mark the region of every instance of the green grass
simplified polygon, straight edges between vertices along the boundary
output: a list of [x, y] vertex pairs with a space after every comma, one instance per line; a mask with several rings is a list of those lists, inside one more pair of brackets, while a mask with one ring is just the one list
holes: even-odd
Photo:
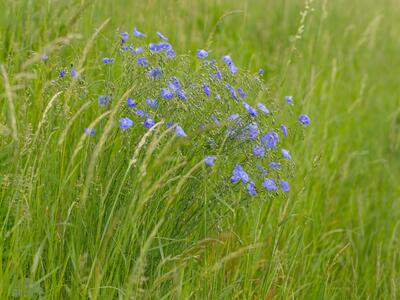
[[[0, 2], [0, 63], [3, 67], [0, 96], [0, 299], [8, 299], [19, 293], [32, 293], [36, 298], [41, 289], [45, 299], [323, 299], [399, 299], [399, 271], [400, 169], [400, 88], [398, 82], [400, 67], [400, 7], [397, 0], [313, 1], [299, 39], [293, 41], [301, 23], [300, 12], [305, 10], [305, 2], [292, 0], [202, 1], [7, 1]], [[254, 72], [260, 67], [264, 68], [271, 101], [281, 101], [286, 94], [293, 95], [298, 109], [311, 115], [312, 124], [299, 138], [293, 139], [292, 151], [296, 165], [288, 197], [248, 200], [247, 204], [237, 204], [243, 195], [236, 190], [218, 191], [212, 181], [200, 181], [199, 171], [190, 169], [204, 157], [202, 153], [191, 152], [187, 155], [171, 155], [180, 145], [165, 143], [157, 147], [158, 130], [149, 135], [145, 148], [136, 147], [141, 137], [130, 138], [128, 146], [122, 146], [123, 140], [112, 130], [104, 146], [98, 147], [99, 140], [83, 141], [81, 150], [75, 154], [84, 127], [101, 114], [99, 110], [86, 109], [77, 115], [85, 100], [82, 93], [95, 96], [103, 82], [95, 81], [91, 86], [63, 86], [64, 93], [56, 98], [44, 116], [46, 108], [58, 90], [49, 83], [57, 74], [56, 67], [82, 61], [82, 67], [92, 75], [116, 33], [134, 26], [145, 32], [160, 31], [169, 37], [178, 53], [208, 48], [216, 58], [228, 52], [238, 65]], [[49, 64], [29, 60], [50, 43]], [[109, 18], [109, 23], [99, 32], [85, 58], [83, 52], [96, 29]], [[130, 159], [137, 149], [139, 162], [128, 168]], [[59, 47], [51, 42], [60, 37]], [[101, 122], [104, 130], [108, 115]], [[123, 86], [116, 87], [121, 95]], [[92, 159], [98, 148], [97, 160]], [[172, 175], [164, 179], [165, 172]]]

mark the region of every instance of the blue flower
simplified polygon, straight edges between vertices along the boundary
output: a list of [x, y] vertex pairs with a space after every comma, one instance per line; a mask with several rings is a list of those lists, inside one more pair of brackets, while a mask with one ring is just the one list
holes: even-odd
[[71, 76], [75, 78], [77, 77], [77, 73], [73, 65], [71, 63]]
[[92, 136], [96, 133], [95, 132], [94, 128], [85, 128], [84, 131], [84, 133], [89, 134], [87, 135]]
[[158, 102], [157, 99], [147, 98], [146, 101], [149, 106], [153, 108], [156, 108], [158, 106]]
[[263, 183], [264, 188], [269, 191], [273, 191], [277, 189], [276, 183], [275, 183], [274, 179], [270, 178], [266, 178]]
[[148, 72], [148, 74], [149, 76], [155, 78], [153, 79], [158, 79], [162, 74], [161, 68], [160, 67], [156, 67], [152, 69]]
[[233, 175], [231, 178], [231, 182], [234, 183], [240, 180], [244, 183], [246, 183], [249, 181], [249, 177], [247, 173], [243, 170], [242, 166], [241, 166], [237, 164], [234, 169], [233, 171]]
[[229, 118], [232, 120], [236, 120], [240, 119], [240, 115], [238, 114], [232, 114], [232, 116], [231, 114]]
[[211, 117], [214, 123], [219, 124], [220, 123], [218, 118], [217, 118], [215, 114], [212, 114]]
[[279, 141], [278, 135], [273, 131], [271, 130], [266, 134], [261, 137], [261, 142], [265, 144], [267, 148], [275, 148], [277, 144]]
[[259, 132], [258, 126], [256, 122], [254, 122], [250, 124], [247, 127], [248, 131], [248, 135], [251, 140], [256, 140], [257, 138], [257, 136]]
[[155, 125], [155, 121], [152, 119], [148, 118], [144, 120], [144, 126], [149, 129], [150, 128]]
[[62, 78], [65, 76], [65, 70], [63, 69], [61, 69], [59, 73], [59, 77]]
[[289, 191], [289, 186], [288, 182], [284, 180], [280, 180], [280, 186], [282, 191], [285, 192]]
[[110, 96], [102, 95], [98, 97], [98, 104], [102, 106], [107, 106], [111, 100], [111, 97]]
[[222, 56], [222, 59], [225, 63], [230, 64], [233, 62], [230, 56], [229, 55], [226, 55]]
[[157, 45], [159, 46], [161, 50], [170, 50], [172, 49], [172, 45], [170, 43], [166, 42], [162, 42]]
[[287, 103], [292, 104], [293, 104], [293, 100], [292, 96], [285, 96], [285, 99]]
[[215, 162], [216, 158], [216, 156], [206, 156], [204, 159], [204, 163], [209, 166], [213, 166]]
[[[132, 54], [137, 54], [143, 52], [143, 47], [136, 47], [138, 48], [134, 48], [132, 51]], [[148, 65], [147, 63], [146, 66]]]
[[172, 122], [166, 122], [166, 128], [168, 129], [174, 125], [176, 123]]
[[239, 92], [240, 97], [244, 99], [246, 96], [246, 95], [242, 88], [238, 87], [240, 88], [237, 88], [238, 94]]
[[270, 111], [269, 112], [268, 108], [266, 108], [264, 104], [260, 103], [257, 103], [257, 106], [259, 110], [266, 114], [268, 114]]
[[277, 169], [280, 170], [280, 163], [272, 162], [270, 162], [269, 167], [273, 169]]
[[178, 79], [175, 77], [171, 77], [171, 81], [168, 85], [169, 87], [175, 91], [182, 88], [181, 87], [181, 86]]
[[210, 89], [207, 84], [203, 83], [202, 86], [203, 90], [206, 95], [206, 96], [210, 96]]
[[287, 130], [286, 126], [282, 124], [280, 127], [283, 135], [285, 138], [287, 135]]
[[157, 35], [160, 39], [167, 40], [169, 39], [162, 34], [163, 33], [157, 32]]
[[310, 119], [307, 115], [303, 114], [301, 114], [298, 118], [300, 122], [302, 125], [306, 125], [310, 124], [311, 120]]
[[200, 49], [198, 50], [197, 50], [196, 54], [198, 58], [202, 59], [208, 56], [208, 52], [206, 50]]
[[258, 71], [258, 75], [260, 75], [260, 76], [264, 74], [264, 70], [260, 68]]
[[141, 109], [136, 109], [136, 114], [141, 117], [147, 117], [149, 114], [145, 111]]
[[160, 96], [166, 99], [170, 99], [174, 97], [172, 96], [174, 96], [172, 91], [170, 89], [166, 88], [162, 88], [161, 91], [160, 95], [162, 95]]
[[252, 196], [256, 195], [255, 183], [252, 181], [247, 184], [247, 189], [250, 195]]
[[182, 126], [181, 128], [178, 124], [176, 127], [176, 134], [177, 136], [186, 137], [187, 135], [182, 128]]
[[126, 102], [127, 105], [132, 108], [136, 107], [136, 102], [131, 98], [129, 96]]
[[177, 90], [176, 91], [176, 95], [182, 100], [186, 100], [187, 98], [186, 99], [186, 94], [184, 90], [179, 89]]
[[220, 79], [221, 81], [222, 77], [222, 74], [217, 66], [215, 66], [215, 71], [216, 71], [215, 73], [211, 73], [211, 76], [214, 78]]
[[121, 118], [120, 120], [119, 127], [122, 129], [127, 129], [133, 126], [133, 121], [127, 117], [125, 118]]
[[113, 58], [108, 58], [106, 57], [102, 59], [102, 62], [105, 64], [112, 63], [116, 60]]
[[160, 46], [157, 44], [155, 44], [151, 43], [150, 45], [149, 43], [149, 48], [151, 52], [157, 53], [161, 51], [162, 50]]
[[253, 148], [253, 153], [255, 156], [259, 156], [261, 157], [265, 156], [265, 148], [261, 145], [254, 145]]
[[138, 65], [145, 67], [147, 67], [149, 63], [147, 59], [144, 57], [138, 57], [136, 60]]
[[228, 83], [226, 83], [226, 87], [227, 87], [232, 97], [235, 101], [239, 101], [238, 96], [237, 98], [236, 92], [234, 87]]
[[176, 56], [176, 52], [173, 50], [171, 49], [165, 52], [165, 56], [168, 58], [174, 58]]
[[138, 31], [136, 27], [135, 27], [133, 31], [134, 35], [138, 37], [145, 37], [146, 35], [145, 34]]
[[238, 69], [234, 63], [233, 62], [229, 64], [228, 67], [232, 74], [235, 75], [238, 71]]
[[129, 35], [129, 33], [127, 32], [122, 32], [124, 33], [120, 33], [119, 36], [124, 40], [128, 39]]
[[253, 117], [257, 117], [258, 114], [256, 110], [248, 104], [246, 102], [242, 102], [242, 103], [244, 106], [247, 112]]
[[282, 156], [286, 159], [290, 160], [292, 159], [289, 151], [285, 149], [282, 148], [281, 150]]

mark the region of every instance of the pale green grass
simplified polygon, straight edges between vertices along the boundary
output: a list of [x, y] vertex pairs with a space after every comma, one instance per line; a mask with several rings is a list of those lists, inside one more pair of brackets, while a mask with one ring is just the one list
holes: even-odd
[[[400, 191], [399, 179], [400, 89], [398, 84], [400, 71], [400, 6], [397, 0], [313, 1], [301, 38], [293, 44], [293, 37], [299, 29], [303, 1], [254, 0], [242, 1], [94, 1], [10, 1], [0, 2], [0, 62], [3, 66], [0, 97], [0, 299], [7, 299], [23, 288], [26, 278], [31, 284], [30, 292], [34, 293], [41, 289], [46, 299], [214, 299], [398, 299], [400, 279], [399, 243]], [[201, 153], [169, 160], [176, 146], [173, 142], [162, 149], [156, 148], [159, 131], [150, 132], [145, 148], [137, 148], [138, 140], [131, 141], [131, 147], [122, 147], [121, 140], [112, 131], [94, 162], [92, 154], [99, 142], [83, 141], [81, 151], [77, 151], [83, 127], [101, 115], [88, 106], [77, 115], [83, 104], [73, 92], [59, 95], [49, 104], [57, 91], [48, 84], [58, 71], [48, 76], [51, 66], [82, 62], [83, 68], [95, 68], [114, 34], [137, 25], [145, 32], [160, 31], [169, 36], [177, 52], [207, 48], [217, 57], [229, 53], [238, 65], [254, 72], [262, 66], [273, 100], [282, 101], [284, 95], [293, 95], [298, 108], [312, 116], [312, 124], [301, 139], [294, 140], [297, 149], [292, 150], [296, 164], [296, 174], [289, 197], [266, 201], [258, 200], [239, 206], [240, 195], [228, 191], [224, 196], [213, 202], [213, 186], [182, 175], [198, 171], [189, 169], [202, 158]], [[25, 62], [46, 45], [61, 37], [66, 46], [52, 51], [48, 65]], [[94, 40], [85, 58], [83, 50], [97, 28], [109, 17], [109, 22]], [[90, 189], [85, 191], [91, 163], [95, 166]], [[138, 164], [127, 167], [133, 155], [138, 157]], [[91, 86], [90, 90], [94, 95], [98, 86]]]

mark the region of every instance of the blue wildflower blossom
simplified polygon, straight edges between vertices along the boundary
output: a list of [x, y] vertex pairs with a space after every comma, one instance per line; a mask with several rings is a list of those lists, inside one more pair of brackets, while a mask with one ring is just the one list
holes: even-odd
[[246, 96], [246, 95], [242, 88], [238, 87], [240, 88], [237, 88], [238, 94], [239, 92], [240, 97], [244, 99]]
[[119, 36], [125, 41], [128, 39], [129, 35], [129, 33], [127, 32], [122, 32], [124, 33], [120, 33]]
[[180, 84], [178, 79], [177, 78], [173, 76], [172, 78], [171, 76], [171, 81], [168, 85], [169, 87], [175, 91], [179, 89], [181, 89], [181, 84]]
[[239, 101], [238, 97], [237, 97], [235, 88], [231, 85], [228, 83], [226, 83], [226, 87], [227, 87], [232, 97], [235, 101]]
[[241, 166], [237, 164], [234, 169], [233, 171], [233, 175], [231, 178], [231, 182], [234, 183], [240, 180], [244, 183], [246, 183], [249, 181], [249, 177], [247, 173], [243, 170], [242, 166]]
[[266, 178], [263, 183], [264, 188], [269, 191], [273, 191], [277, 189], [276, 183], [275, 183], [274, 179], [270, 178]]
[[265, 148], [261, 145], [254, 145], [253, 148], [253, 153], [255, 156], [259, 156], [261, 157], [265, 156]]
[[286, 126], [282, 124], [280, 127], [283, 135], [285, 137], [287, 137], [287, 127]]
[[153, 108], [156, 108], [158, 106], [158, 102], [157, 99], [147, 98], [146, 101], [149, 106]]
[[135, 27], [133, 31], [134, 35], [137, 37], [145, 37], [146, 35], [145, 34], [138, 31], [136, 27]]
[[136, 114], [141, 117], [145, 117], [149, 115], [147, 112], [141, 109], [136, 109]]
[[148, 118], [144, 120], [144, 126], [149, 129], [150, 128], [155, 125], [155, 121], [152, 119]]
[[293, 100], [292, 96], [285, 96], [285, 99], [288, 104], [293, 104]]
[[200, 49], [198, 50], [197, 50], [196, 54], [198, 58], [202, 59], [208, 56], [208, 52], [206, 50]]
[[260, 68], [258, 71], [258, 75], [260, 75], [260, 76], [264, 74], [264, 70]]
[[102, 106], [107, 106], [111, 100], [111, 97], [110, 96], [102, 95], [98, 97], [98, 104]]
[[[143, 52], [143, 47], [136, 47], [138, 48], [134, 48], [132, 51], [132, 54], [137, 54]], [[146, 67], [148, 64], [147, 62]]]
[[176, 129], [176, 134], [177, 136], [186, 137], [187, 135], [183, 129], [178, 124], [175, 129]]
[[96, 133], [95, 132], [94, 128], [85, 128], [84, 131], [84, 133], [89, 134], [87, 135], [92, 136]]
[[169, 39], [162, 34], [163, 33], [158, 32], [156, 33], [159, 38], [164, 40], [168, 40]]
[[240, 115], [238, 114], [231, 114], [229, 118], [232, 120], [236, 120], [240, 119]]
[[206, 95], [206, 96], [210, 96], [210, 89], [207, 84], [203, 83], [202, 86], [203, 90]]
[[250, 115], [250, 116], [255, 117], [257, 117], [258, 114], [256, 110], [248, 104], [246, 102], [242, 102], [242, 103], [244, 106], [246, 110]]
[[71, 63], [71, 76], [75, 78], [77, 77], [77, 73], [73, 65]]
[[271, 148], [275, 148], [279, 141], [278, 135], [273, 131], [271, 130], [266, 134], [261, 137], [261, 142], [267, 146], [265, 147]]
[[148, 72], [148, 74], [149, 76], [155, 79], [157, 79], [161, 77], [162, 73], [161, 69], [160, 67], [156, 67], [152, 69]]
[[167, 50], [165, 53], [165, 56], [170, 59], [175, 57], [176, 56], [176, 52], [172, 49], [170, 49], [171, 50]]
[[147, 67], [149, 64], [148, 60], [144, 57], [138, 57], [136, 60], [138, 65], [145, 67]]
[[302, 125], [306, 125], [310, 124], [311, 120], [310, 119], [307, 115], [303, 114], [300, 114], [298, 118], [300, 122]]
[[282, 191], [285, 192], [289, 191], [289, 186], [288, 182], [284, 180], [280, 180], [280, 186]]
[[285, 149], [282, 148], [281, 151], [282, 155], [285, 159], [290, 160], [292, 159], [289, 151]]
[[162, 95], [160, 96], [166, 99], [170, 99], [174, 97], [172, 96], [174, 96], [172, 91], [170, 89], [166, 88], [162, 88], [161, 91], [160, 95]]
[[172, 127], [175, 123], [173, 122], [166, 122], [166, 128], [168, 129]]
[[238, 69], [234, 63], [233, 62], [229, 64], [228, 67], [232, 74], [235, 75], [238, 71]]
[[229, 64], [233, 62], [230, 56], [228, 55], [224, 55], [223, 57], [222, 55], [222, 59], [225, 63]]
[[63, 69], [61, 69], [59, 73], [59, 77], [62, 78], [65, 76], [65, 70]]
[[116, 60], [114, 58], [110, 58], [104, 57], [102, 60], [103, 63], [106, 64], [112, 63]]
[[204, 163], [209, 166], [213, 166], [215, 162], [216, 158], [216, 156], [206, 156], [204, 159]]
[[252, 181], [247, 184], [247, 189], [250, 195], [253, 196], [257, 194], [257, 192], [255, 188], [255, 183]]
[[172, 45], [170, 43], [166, 42], [162, 42], [158, 44], [158, 45], [161, 50], [166, 50], [164, 51], [172, 49]]
[[257, 136], [259, 132], [258, 126], [256, 122], [254, 122], [252, 123], [247, 126], [248, 133], [248, 137], [252, 140], [256, 140], [257, 138]]
[[257, 106], [259, 110], [266, 114], [268, 114], [270, 111], [266, 107], [265, 105], [261, 103], [257, 103]]
[[161, 51], [162, 50], [160, 46], [158, 44], [154, 44], [153, 43], [149, 44], [149, 50], [154, 53], [157, 53]]
[[273, 169], [277, 169], [280, 170], [281, 166], [280, 167], [280, 163], [272, 162], [270, 162], [269, 167]]
[[136, 103], [132, 98], [128, 97], [126, 102], [127, 106], [128, 106], [132, 108], [136, 107]]
[[120, 120], [119, 127], [122, 129], [127, 129], [133, 126], [133, 121], [127, 117], [125, 118], [121, 118]]

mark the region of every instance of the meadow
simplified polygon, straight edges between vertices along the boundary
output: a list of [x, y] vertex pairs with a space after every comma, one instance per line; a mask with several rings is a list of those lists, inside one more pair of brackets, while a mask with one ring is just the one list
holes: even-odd
[[[400, 183], [400, 4], [398, 0], [229, 0], [151, 0], [145, 1], [107, 0], [2, 0], [0, 7], [0, 299], [398, 299], [400, 279]], [[248, 167], [250, 159], [243, 143], [229, 142], [216, 125], [202, 134], [193, 129], [196, 122], [205, 122], [211, 113], [229, 114], [224, 108], [207, 99], [204, 111], [194, 112], [188, 107], [166, 107], [165, 117], [181, 111], [186, 114], [179, 123], [187, 134], [179, 136], [176, 124], [167, 129], [162, 122], [147, 129], [140, 124], [119, 123], [129, 111], [124, 102], [131, 93], [138, 93], [136, 100], [155, 90], [155, 85], [144, 82], [145, 73], [129, 60], [122, 62], [120, 34], [127, 31], [133, 39], [135, 27], [154, 41], [158, 31], [167, 37], [176, 53], [168, 72], [178, 71], [200, 83], [204, 78], [202, 61], [196, 55], [198, 49], [204, 49], [222, 65], [221, 56], [230, 55], [239, 70], [235, 78], [246, 86], [246, 100], [253, 108], [261, 100], [281, 120], [291, 125], [284, 146], [290, 148], [292, 159], [283, 171], [291, 189], [268, 194], [256, 181], [257, 195], [240, 182], [229, 182], [233, 167], [241, 160]], [[107, 109], [97, 102], [105, 89], [115, 96]], [[303, 112], [312, 119], [306, 128], [296, 120]], [[215, 165], [204, 164], [204, 156], [216, 154]], [[208, 79], [213, 90], [224, 90], [216, 81]], [[115, 57], [115, 63], [104, 64], [104, 57]], [[291, 95], [294, 103], [289, 105], [285, 96]], [[275, 119], [259, 126], [273, 126]]]

